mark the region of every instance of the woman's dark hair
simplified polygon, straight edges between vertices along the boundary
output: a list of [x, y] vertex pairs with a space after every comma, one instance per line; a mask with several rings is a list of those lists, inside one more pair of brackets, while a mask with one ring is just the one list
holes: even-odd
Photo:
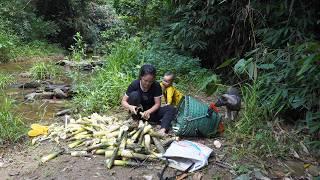
[[154, 66], [150, 64], [146, 64], [142, 66], [140, 70], [139, 77], [141, 80], [141, 76], [142, 77], [149, 74], [150, 75], [154, 76], [155, 78], [156, 76], [156, 70]]

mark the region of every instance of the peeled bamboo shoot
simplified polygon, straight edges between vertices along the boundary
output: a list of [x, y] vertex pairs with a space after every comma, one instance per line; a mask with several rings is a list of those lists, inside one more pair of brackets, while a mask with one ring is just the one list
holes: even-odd
[[44, 163], [52, 159], [53, 159], [64, 152], [64, 150], [61, 150], [57, 152], [54, 152], [46, 156], [44, 156], [41, 158], [41, 162]]

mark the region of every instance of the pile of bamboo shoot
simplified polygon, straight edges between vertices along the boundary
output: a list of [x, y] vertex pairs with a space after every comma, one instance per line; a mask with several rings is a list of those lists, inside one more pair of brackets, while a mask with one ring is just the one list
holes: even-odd
[[63, 125], [55, 124], [49, 126], [48, 135], [37, 137], [32, 140], [32, 144], [48, 139], [56, 142], [62, 145], [67, 143], [67, 147], [62, 150], [55, 152], [41, 158], [42, 163], [54, 158], [61, 154], [69, 154], [72, 156], [81, 156], [104, 155], [106, 160], [105, 162], [108, 169], [115, 165], [123, 166], [130, 165], [139, 165], [141, 161], [162, 159], [162, 155], [165, 151], [164, 147], [168, 145], [173, 141], [178, 139], [175, 137], [166, 139], [155, 131], [151, 125], [146, 122], [140, 121], [138, 125], [133, 125], [132, 121], [121, 121], [117, 118], [113, 116], [101, 116], [95, 113], [88, 117], [82, 117], [76, 120], [71, 119], [70, 122]]

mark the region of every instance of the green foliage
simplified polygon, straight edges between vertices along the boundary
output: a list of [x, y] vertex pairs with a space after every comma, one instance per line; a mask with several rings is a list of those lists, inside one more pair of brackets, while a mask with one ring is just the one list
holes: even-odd
[[49, 20], [54, 22], [59, 27], [57, 28], [62, 30], [56, 35], [51, 37], [50, 40], [61, 43], [65, 47], [70, 47], [74, 42], [73, 36], [76, 32], [80, 32], [82, 36], [84, 41], [88, 44], [88, 51], [92, 51], [96, 52], [97, 48], [105, 42], [100, 40], [101, 36], [101, 32], [107, 30], [117, 24], [119, 20], [111, 6], [108, 1], [99, 1], [99, 2], [91, 0], [86, 1], [82, 0], [81, 1], [77, 0], [53, 1], [49, 0], [43, 0], [41, 1], [37, 1], [36, 6], [39, 14], [43, 16], [45, 20]]
[[12, 58], [17, 59], [21, 58], [36, 57], [40, 57], [49, 56], [55, 54], [61, 54], [65, 52], [57, 45], [55, 44], [49, 44], [48, 42], [44, 41], [35, 40], [27, 43], [20, 42], [22, 43], [20, 44], [19, 44], [14, 48], [11, 50], [12, 54]]
[[299, 45], [289, 46], [284, 49], [271, 49], [264, 47], [258, 48], [248, 53], [245, 59], [239, 60], [235, 67], [237, 73], [242, 73], [246, 72], [251, 79], [256, 80], [260, 85], [261, 103], [271, 118], [281, 114], [283, 118], [296, 120], [301, 119], [305, 119], [312, 134], [320, 130], [319, 112], [320, 106], [318, 99], [320, 86], [320, 75], [319, 60], [320, 58], [319, 43], [312, 43], [306, 43]]
[[10, 60], [11, 56], [11, 52], [14, 47], [16, 40], [17, 42], [17, 37], [11, 35], [0, 29], [0, 63], [3, 62], [8, 62]]
[[13, 82], [14, 80], [12, 76], [7, 74], [0, 73], [0, 91], [5, 88]]
[[74, 36], [73, 38], [75, 42], [75, 44], [70, 46], [69, 50], [71, 51], [71, 60], [75, 61], [79, 61], [77, 62], [84, 60], [84, 59], [86, 56], [85, 51], [86, 53], [86, 45], [84, 41], [83, 42], [83, 38], [79, 32], [77, 32]]
[[116, 12], [120, 17], [126, 24], [126, 31], [130, 34], [134, 34], [141, 31], [145, 30], [149, 30], [150, 28], [154, 27], [160, 23], [161, 19], [162, 16], [170, 9], [168, 9], [171, 3], [170, 1], [153, 0], [149, 1], [143, 0], [112, 0], [113, 4], [114, 9], [115, 8]]
[[40, 80], [50, 79], [58, 77], [58, 76], [60, 73], [59, 69], [53, 63], [43, 62], [39, 62], [35, 64], [29, 70], [33, 79]]
[[261, 91], [261, 87], [257, 84], [252, 85], [247, 84], [242, 87], [242, 91], [244, 106], [240, 112], [240, 116], [239, 120], [228, 126], [226, 130], [226, 136], [235, 144], [232, 148], [232, 152], [234, 155], [234, 160], [238, 160], [243, 158], [250, 157], [250, 161], [257, 161], [264, 158], [273, 157], [283, 156], [299, 141], [296, 135], [289, 134], [276, 134], [274, 130], [274, 124], [279, 122], [274, 122], [268, 121], [265, 117], [263, 108], [260, 103]]
[[141, 45], [138, 39], [131, 39], [127, 40], [124, 40], [115, 45], [110, 54], [106, 57], [107, 61], [106, 67], [95, 72], [89, 80], [82, 81], [77, 88], [77, 94], [73, 101], [77, 108], [81, 109], [81, 113], [101, 112], [105, 112], [115, 108], [115, 107], [119, 107], [121, 99], [128, 86], [131, 82], [137, 75], [140, 68], [139, 54], [141, 51]]
[[298, 45], [288, 46], [283, 49], [272, 49], [261, 46], [247, 53], [244, 59], [240, 59], [234, 67], [235, 71], [243, 78], [248, 77], [256, 83], [254, 84], [259, 84], [259, 98], [257, 105], [263, 108], [264, 112], [259, 116], [263, 116], [269, 119], [274, 119], [278, 117], [288, 120], [297, 121], [301, 119], [305, 120], [305, 125], [311, 135], [310, 143], [315, 149], [319, 147], [320, 142], [318, 133], [320, 130], [320, 117], [319, 113], [320, 105], [317, 99], [320, 94], [319, 90], [320, 74], [319, 64], [320, 54], [319, 48], [320, 46], [318, 42], [309, 42]]
[[164, 39], [170, 43], [183, 50], [201, 58], [202, 63], [210, 67], [216, 67], [223, 62], [224, 59], [240, 56], [261, 42], [271, 47], [283, 47], [288, 43], [301, 42], [319, 35], [316, 28], [319, 22], [319, 10], [315, 7], [320, 7], [320, 3], [316, 0], [308, 1], [260, 1], [256, 0], [252, 1], [240, 1], [210, 0], [206, 1], [198, 0], [188, 0], [186, 1], [174, 1], [170, 7], [171, 11], [161, 18], [167, 19], [160, 30], [163, 34]]
[[[244, 102], [244, 111], [242, 111], [242, 115], [240, 120], [236, 123], [235, 127], [237, 128], [239, 132], [246, 135], [249, 135], [253, 132], [259, 130], [254, 128], [259, 128], [263, 125], [264, 121], [262, 120], [263, 116], [263, 112], [259, 105], [259, 98], [260, 94], [258, 94], [259, 92], [259, 87], [255, 84], [252, 86], [248, 84], [245, 86], [243, 86], [242, 91], [243, 98]], [[261, 119], [256, 119], [257, 117]]]
[[[21, 57], [25, 58], [33, 56], [42, 56], [49, 55], [53, 53], [61, 53], [61, 51], [59, 47], [55, 45], [51, 45], [44, 41], [36, 40], [35, 40], [28, 42], [23, 42], [19, 36], [13, 34], [15, 33], [12, 30], [3, 28], [4, 27], [0, 25], [0, 63], [4, 63], [17, 58]], [[1, 24], [1, 19], [0, 22]]]
[[124, 39], [128, 39], [129, 38], [129, 34], [126, 31], [123, 23], [120, 22], [116, 25], [115, 25], [109, 29], [101, 32], [101, 36], [100, 40], [102, 44], [100, 46], [100, 52], [104, 53], [105, 54], [109, 54], [114, 45], [118, 42]]
[[24, 0], [2, 0], [0, 4], [0, 18], [3, 22], [6, 29], [11, 29], [23, 40], [32, 41], [30, 40], [42, 39], [50, 35], [56, 35], [59, 30], [55, 23], [48, 21], [44, 21], [43, 17], [40, 17], [36, 15], [34, 7], [28, 1]]
[[12, 109], [13, 107], [12, 100], [2, 94], [0, 94], [0, 140], [0, 144], [1, 144], [5, 142], [15, 142], [21, 138], [26, 132], [26, 127], [19, 117], [13, 114]]

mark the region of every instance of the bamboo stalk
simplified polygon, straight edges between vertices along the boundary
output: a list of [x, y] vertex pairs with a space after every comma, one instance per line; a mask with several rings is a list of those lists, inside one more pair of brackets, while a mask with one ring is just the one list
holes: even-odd
[[143, 129], [142, 133], [140, 135], [139, 139], [138, 144], [144, 144], [142, 142], [144, 138], [144, 135], [153, 127], [150, 125], [146, 125]]
[[[113, 151], [112, 155], [106, 163], [107, 168], [110, 169], [113, 165], [114, 161], [118, 155], [118, 152], [120, 148], [121, 143], [125, 136], [126, 138], [127, 134], [128, 127], [126, 127], [122, 126], [124, 127], [119, 129], [121, 129], [117, 140], [117, 146]], [[124, 147], [125, 145], [126, 139], [124, 142]]]
[[157, 132], [156, 132], [152, 129], [150, 129], [148, 133], [150, 136], [160, 138], [161, 139], [165, 137], [161, 134]]
[[44, 163], [52, 159], [53, 159], [64, 152], [64, 150], [59, 150], [61, 151], [54, 152], [48, 155], [44, 156], [41, 158], [41, 162]]
[[152, 137], [152, 139], [159, 153], [164, 154], [165, 152], [165, 150], [161, 142], [160, 143], [160, 139], [159, 141], [156, 137]]
[[120, 145], [120, 150], [124, 150], [126, 146], [127, 138], [128, 135], [126, 131], [125, 131], [122, 138]]
[[79, 145], [85, 141], [83, 140], [78, 140], [68, 145], [69, 148], [73, 148], [78, 146]]
[[91, 147], [86, 148], [86, 151], [91, 151], [95, 149], [104, 148], [109, 147], [107, 146], [112, 146], [116, 143], [109, 142], [111, 143], [102, 143], [90, 146]]
[[129, 133], [128, 136], [129, 137], [133, 136], [137, 131], [135, 128], [134, 130]]
[[179, 139], [179, 137], [174, 137], [167, 139], [162, 142], [163, 146], [166, 147], [170, 145], [173, 141], [178, 141]]
[[145, 134], [147, 135], [144, 135], [144, 142], [146, 151], [149, 152], [151, 151], [151, 139], [149, 134]]
[[[117, 166], [138, 166], [139, 164], [139, 163], [131, 161], [125, 160], [114, 160], [114, 165]], [[106, 160], [106, 161], [110, 161], [108, 160], [110, 159]]]
[[70, 154], [71, 156], [78, 157], [89, 156], [91, 155], [86, 152], [88, 151], [71, 151]]
[[148, 158], [152, 158], [153, 159], [157, 157], [153, 155], [147, 155], [138, 153], [134, 153], [133, 151], [128, 150], [124, 150], [120, 152], [120, 154], [122, 157], [133, 158], [144, 160]]

